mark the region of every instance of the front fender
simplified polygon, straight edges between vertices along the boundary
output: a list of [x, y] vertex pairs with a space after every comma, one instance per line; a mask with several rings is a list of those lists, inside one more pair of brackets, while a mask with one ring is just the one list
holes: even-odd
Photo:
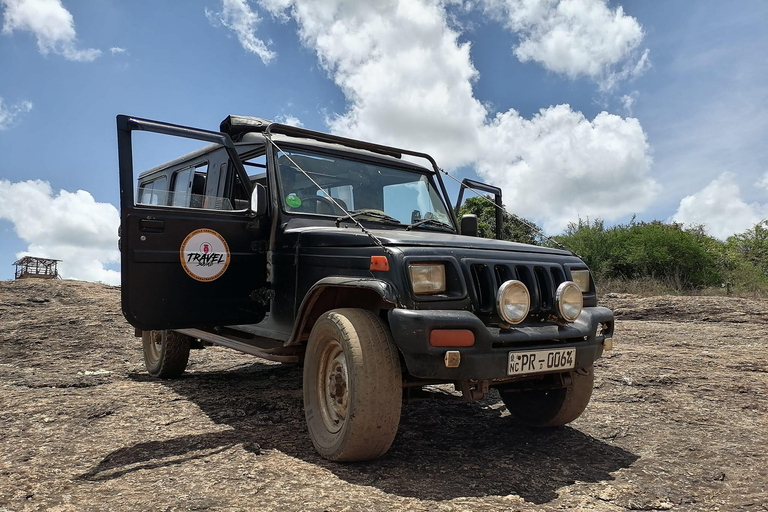
[[356, 278], [331, 276], [319, 280], [309, 289], [300, 306], [291, 336], [285, 343], [286, 346], [300, 343], [310, 325], [307, 325], [317, 316], [312, 314], [318, 302], [329, 289], [362, 290], [375, 293], [385, 303], [395, 307], [403, 307], [395, 288], [391, 283], [380, 279], [372, 278]]

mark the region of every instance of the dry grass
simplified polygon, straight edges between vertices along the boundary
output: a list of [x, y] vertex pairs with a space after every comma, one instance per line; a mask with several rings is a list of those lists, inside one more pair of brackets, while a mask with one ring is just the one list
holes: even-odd
[[629, 294], [647, 297], [666, 295], [691, 296], [706, 296], [751, 298], [755, 299], [768, 298], [768, 287], [754, 283], [747, 285], [736, 286], [727, 284], [717, 287], [710, 287], [694, 289], [686, 289], [676, 283], [648, 277], [633, 279], [627, 279], [607, 278], [596, 276], [596, 284], [599, 296], [609, 293]]

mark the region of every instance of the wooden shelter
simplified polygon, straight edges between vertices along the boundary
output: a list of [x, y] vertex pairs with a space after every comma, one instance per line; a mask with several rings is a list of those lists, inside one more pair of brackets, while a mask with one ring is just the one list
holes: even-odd
[[50, 279], [60, 279], [57, 269], [57, 264], [60, 260], [36, 257], [29, 256], [25, 256], [14, 263], [15, 267], [15, 279], [33, 278]]

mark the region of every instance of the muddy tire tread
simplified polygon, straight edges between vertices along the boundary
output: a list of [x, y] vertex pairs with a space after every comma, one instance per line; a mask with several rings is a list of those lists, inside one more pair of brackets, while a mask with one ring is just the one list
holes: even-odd
[[[146, 367], [148, 372], [151, 376], [163, 379], [171, 379], [180, 377], [185, 371], [188, 364], [190, 349], [190, 337], [174, 331], [165, 331], [161, 334], [163, 347], [162, 354], [158, 365], [154, 365], [147, 358], [147, 352], [145, 348], [144, 354]], [[148, 333], [144, 332], [143, 337], [143, 343], [152, 343], [151, 339], [147, 342]]]
[[[340, 438], [334, 450], [327, 450], [313, 442], [322, 456], [335, 461], [360, 461], [378, 458], [388, 451], [396, 435], [399, 425], [402, 402], [402, 376], [398, 352], [388, 328], [380, 318], [368, 310], [349, 308], [343, 308], [330, 311], [321, 317], [316, 324], [322, 326], [327, 322], [332, 322], [346, 342], [350, 381], [355, 383], [350, 392], [350, 404], [348, 424], [342, 429]], [[312, 391], [305, 388], [305, 404]], [[310, 345], [313, 344], [314, 328], [310, 338]], [[305, 365], [305, 382], [309, 374]]]

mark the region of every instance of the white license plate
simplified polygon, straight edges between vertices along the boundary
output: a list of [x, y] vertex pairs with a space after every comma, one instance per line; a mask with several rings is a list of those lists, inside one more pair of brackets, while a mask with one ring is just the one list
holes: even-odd
[[538, 373], [561, 370], [572, 369], [575, 367], [575, 360], [576, 352], [575, 348], [563, 348], [561, 349], [518, 352], [510, 352], [508, 360], [508, 375], [513, 376]]

